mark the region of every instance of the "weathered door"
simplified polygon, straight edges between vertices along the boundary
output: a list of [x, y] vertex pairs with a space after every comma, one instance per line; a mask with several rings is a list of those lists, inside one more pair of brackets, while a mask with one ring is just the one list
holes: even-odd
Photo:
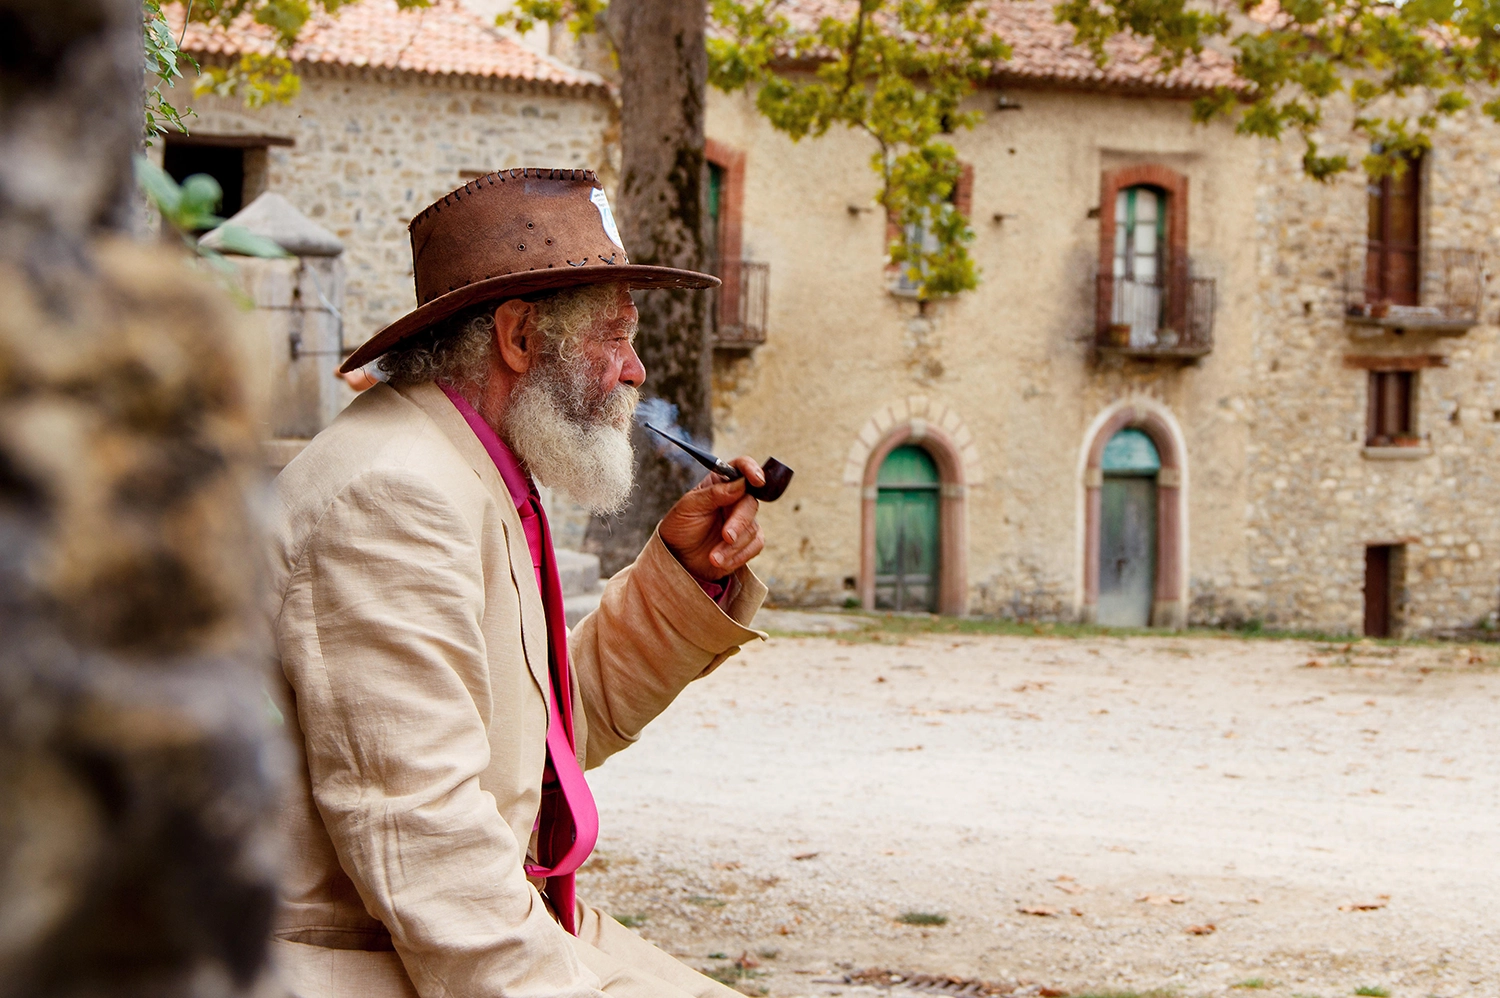
[[1421, 163], [1419, 157], [1403, 157], [1406, 166], [1400, 177], [1388, 175], [1368, 185], [1368, 243], [1366, 285], [1367, 298], [1373, 302], [1383, 301], [1398, 305], [1419, 305], [1421, 277], [1420, 256], [1420, 185]]
[[1383, 545], [1366, 547], [1365, 583], [1364, 588], [1364, 635], [1374, 637], [1388, 637], [1391, 633], [1391, 546]]
[[1129, 429], [1118, 432], [1106, 446], [1102, 463], [1103, 478], [1101, 492], [1099, 588], [1096, 621], [1106, 626], [1143, 627], [1150, 625], [1156, 578], [1157, 521], [1156, 473], [1159, 469], [1159, 457], [1149, 437], [1139, 430]]
[[902, 446], [891, 452], [883, 462], [877, 479], [875, 565], [875, 605], [879, 609], [935, 611], [938, 598], [938, 574], [940, 541], [939, 476], [931, 456], [918, 446]]

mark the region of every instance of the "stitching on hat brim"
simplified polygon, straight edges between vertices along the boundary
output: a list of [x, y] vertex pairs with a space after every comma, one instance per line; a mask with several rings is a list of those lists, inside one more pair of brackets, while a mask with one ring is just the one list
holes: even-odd
[[669, 289], [704, 290], [720, 286], [722, 282], [715, 276], [680, 269], [631, 264], [531, 271], [476, 282], [446, 293], [382, 328], [357, 349], [338, 369], [343, 373], [349, 373], [368, 364], [406, 339], [466, 308], [488, 299], [519, 297], [537, 292], [598, 284], [623, 283], [633, 289]]

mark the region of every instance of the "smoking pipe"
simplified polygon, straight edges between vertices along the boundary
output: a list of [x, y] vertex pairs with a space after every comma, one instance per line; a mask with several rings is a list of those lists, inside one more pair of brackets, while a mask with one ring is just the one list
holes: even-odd
[[[763, 463], [762, 468], [765, 478], [765, 485], [757, 486], [747, 482], [746, 492], [759, 500], [769, 502], [779, 499], [785, 491], [793, 476], [793, 470], [771, 456]], [[741, 471], [708, 451], [674, 436], [647, 422], [642, 422], [645, 427], [683, 450], [705, 467], [731, 481], [745, 477]]]

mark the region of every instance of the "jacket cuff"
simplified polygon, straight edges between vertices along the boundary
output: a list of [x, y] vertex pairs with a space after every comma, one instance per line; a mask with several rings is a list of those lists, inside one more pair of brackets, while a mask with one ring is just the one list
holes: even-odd
[[705, 593], [697, 580], [667, 548], [657, 532], [653, 533], [631, 570], [648, 591], [662, 594], [672, 605], [672, 619], [679, 632], [695, 646], [716, 657], [704, 674], [749, 640], [767, 638], [768, 634], [749, 626], [768, 593], [766, 587], [746, 565], [730, 577], [732, 594], [722, 607]]

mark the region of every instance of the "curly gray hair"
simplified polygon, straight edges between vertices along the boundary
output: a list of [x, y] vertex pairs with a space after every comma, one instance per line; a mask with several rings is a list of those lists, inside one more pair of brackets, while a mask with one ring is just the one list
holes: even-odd
[[[494, 313], [500, 301], [492, 301], [470, 308], [410, 338], [381, 357], [377, 364], [395, 386], [418, 384], [437, 380], [482, 388], [488, 379], [490, 355], [494, 344]], [[535, 301], [537, 331], [543, 338], [543, 357], [571, 362], [577, 357], [580, 345], [597, 327], [618, 320], [622, 308], [619, 283], [566, 289]]]

